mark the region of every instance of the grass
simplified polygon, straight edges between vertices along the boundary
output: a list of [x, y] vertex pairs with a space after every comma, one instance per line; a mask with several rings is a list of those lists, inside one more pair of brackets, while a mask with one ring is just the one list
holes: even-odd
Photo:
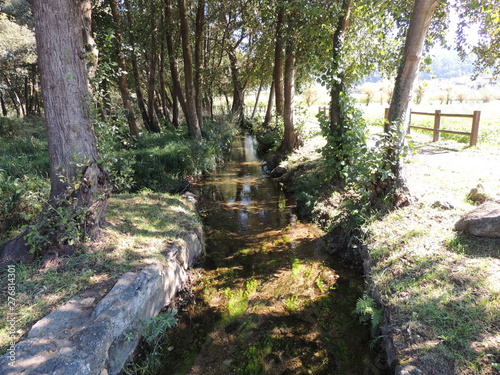
[[[46, 315], [52, 310], [75, 296], [91, 296], [98, 299], [107, 293], [121, 275], [127, 271], [139, 269], [148, 264], [165, 260], [169, 246], [174, 243], [181, 245], [188, 233], [200, 225], [199, 218], [193, 205], [180, 197], [163, 193], [144, 193], [136, 195], [124, 194], [114, 196], [110, 199], [106, 226], [102, 231], [98, 241], [94, 243], [79, 247], [74, 255], [57, 259], [57, 263], [45, 263], [37, 262], [15, 266], [16, 282], [16, 313], [18, 313], [16, 340], [24, 336], [34, 322]], [[8, 347], [9, 335], [6, 316], [9, 310], [6, 295], [3, 289], [0, 305], [0, 353], [4, 353]], [[7, 272], [5, 268], [2, 273]]]
[[[469, 191], [479, 183], [485, 186], [493, 199], [498, 199], [500, 182], [494, 172], [497, 158], [495, 152], [487, 148], [465, 149], [459, 152], [460, 146], [449, 141], [441, 141], [433, 145], [418, 145], [420, 152], [408, 166], [410, 189], [418, 200], [416, 205], [395, 211], [368, 226], [366, 230], [370, 233], [368, 245], [371, 259], [374, 265], [371, 275], [373, 284], [385, 305], [391, 306], [392, 325], [396, 327], [392, 333], [394, 339], [401, 347], [400, 362], [413, 364], [430, 373], [438, 369], [444, 374], [497, 374], [496, 364], [500, 361], [500, 309], [500, 281], [498, 274], [500, 263], [500, 241], [468, 237], [453, 230], [455, 222], [465, 213], [475, 208], [467, 198]], [[445, 200], [452, 203], [453, 208], [449, 210], [437, 208], [432, 204], [439, 200]]]
[[[471, 189], [480, 184], [492, 199], [500, 199], [500, 183], [497, 166], [500, 161], [497, 137], [480, 140], [478, 147], [468, 147], [468, 143], [459, 143], [450, 139], [443, 139], [436, 143], [429, 143], [428, 137], [412, 132], [416, 154], [407, 165], [407, 173], [410, 190], [417, 201], [415, 205], [390, 212], [372, 212], [370, 217], [365, 218], [362, 231], [371, 268], [367, 276], [368, 288], [389, 314], [390, 320], [386, 328], [397, 349], [397, 357], [400, 364], [411, 364], [430, 374], [498, 374], [500, 354], [500, 241], [468, 237], [453, 230], [455, 222], [474, 207], [467, 197]], [[284, 164], [289, 170], [288, 175], [298, 196], [298, 200], [307, 206], [305, 212], [311, 214], [319, 224], [328, 227], [332, 223], [331, 218], [339, 214], [346, 197], [338, 190], [323, 184], [318, 168], [319, 155], [313, 145], [321, 145], [320, 138], [308, 140], [304, 147], [293, 154]], [[482, 108], [474, 108], [484, 111], [480, 128], [485, 134], [497, 134], [499, 130], [498, 120], [486, 115], [488, 108], [498, 115], [498, 103], [489, 103]], [[437, 201], [449, 202], [452, 208], [447, 210], [433, 204]], [[294, 309], [294, 298], [291, 294], [287, 300], [287, 308]], [[383, 105], [369, 105], [369, 109], [380, 111], [383, 116]], [[316, 279], [316, 287], [321, 290], [325, 288], [321, 279]], [[450, 108], [441, 108], [443, 112], [454, 111]]]

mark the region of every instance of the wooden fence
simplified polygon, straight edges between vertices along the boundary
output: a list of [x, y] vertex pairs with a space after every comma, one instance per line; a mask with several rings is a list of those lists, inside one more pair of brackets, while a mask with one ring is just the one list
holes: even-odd
[[[437, 110], [433, 113], [410, 111], [410, 123], [408, 131], [409, 134], [411, 128], [419, 129], [433, 132], [433, 142], [439, 141], [440, 133], [445, 133], [463, 135], [469, 136], [471, 146], [475, 146], [477, 143], [481, 111], [474, 111], [473, 114], [447, 114], [441, 113], [441, 110]], [[441, 117], [448, 117], [471, 118], [472, 121], [471, 132], [465, 132], [441, 129]], [[411, 115], [419, 115], [434, 116], [434, 124], [433, 128], [421, 127], [422, 126], [411, 125]], [[328, 106], [318, 107], [318, 113], [323, 113], [328, 116], [329, 110]], [[385, 110], [384, 120], [388, 118], [388, 107]]]
[[[473, 114], [447, 114], [441, 113], [441, 110], [435, 110], [435, 113], [422, 112], [410, 111], [410, 123], [408, 131], [409, 134], [411, 128], [429, 131], [433, 131], [433, 142], [439, 141], [440, 133], [447, 133], [452, 134], [465, 135], [469, 136], [471, 146], [475, 146], [477, 144], [479, 127], [480, 117], [480, 111], [474, 111]], [[441, 117], [447, 117], [470, 118], [472, 119], [472, 124], [470, 132], [464, 132], [460, 131], [450, 130], [441, 129]], [[411, 115], [415, 115], [434, 116], [434, 124], [433, 128], [411, 125]], [[387, 107], [385, 111], [384, 119], [387, 119], [389, 110]]]

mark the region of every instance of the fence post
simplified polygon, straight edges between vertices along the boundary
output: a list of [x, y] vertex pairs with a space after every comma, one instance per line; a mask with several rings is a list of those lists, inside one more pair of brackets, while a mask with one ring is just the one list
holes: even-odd
[[440, 134], [439, 134], [441, 115], [441, 110], [436, 110], [435, 113], [435, 117], [433, 133], [433, 142], [435, 142], [439, 141], [439, 138]]
[[472, 124], [472, 128], [470, 138], [470, 146], [475, 146], [477, 143], [478, 138], [478, 134], [480, 118], [480, 111], [474, 111], [473, 116]]

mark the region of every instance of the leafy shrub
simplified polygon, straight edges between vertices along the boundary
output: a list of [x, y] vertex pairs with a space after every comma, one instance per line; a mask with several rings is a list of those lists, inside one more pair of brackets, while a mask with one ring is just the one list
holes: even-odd
[[134, 190], [140, 190], [146, 188], [158, 191], [177, 191], [185, 185], [181, 180], [193, 177], [198, 177], [215, 169], [222, 161], [236, 132], [230, 124], [207, 120], [204, 125], [203, 140], [199, 142], [192, 139], [186, 134], [172, 130], [161, 134], [146, 134], [141, 137], [135, 150], [127, 151], [134, 154], [135, 163], [133, 167], [134, 173]]
[[50, 185], [48, 180], [49, 162], [45, 132], [42, 121], [35, 119], [18, 119], [0, 118], [0, 142], [3, 146], [0, 150], [0, 232], [3, 239], [8, 237], [11, 232], [31, 222], [41, 211], [44, 203], [48, 197], [50, 189]]

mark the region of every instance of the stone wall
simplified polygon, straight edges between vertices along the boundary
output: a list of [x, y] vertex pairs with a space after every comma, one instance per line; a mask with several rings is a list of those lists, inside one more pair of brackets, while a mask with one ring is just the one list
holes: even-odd
[[192, 267], [204, 250], [203, 232], [201, 226], [184, 238], [183, 245], [172, 246], [169, 252], [169, 259], [163, 264], [150, 265], [138, 272], [125, 274], [117, 282], [113, 288], [99, 303], [95, 304], [93, 298], [70, 300], [36, 323], [29, 332], [26, 339], [16, 345], [14, 366], [10, 366], [9, 352], [0, 358], [0, 374], [11, 375], [17, 374], [30, 375], [52, 374], [50, 375], [118, 374], [130, 355], [135, 349], [139, 341], [143, 322], [149, 322], [153, 316], [157, 315], [163, 307], [169, 305], [187, 278], [187, 269]]

